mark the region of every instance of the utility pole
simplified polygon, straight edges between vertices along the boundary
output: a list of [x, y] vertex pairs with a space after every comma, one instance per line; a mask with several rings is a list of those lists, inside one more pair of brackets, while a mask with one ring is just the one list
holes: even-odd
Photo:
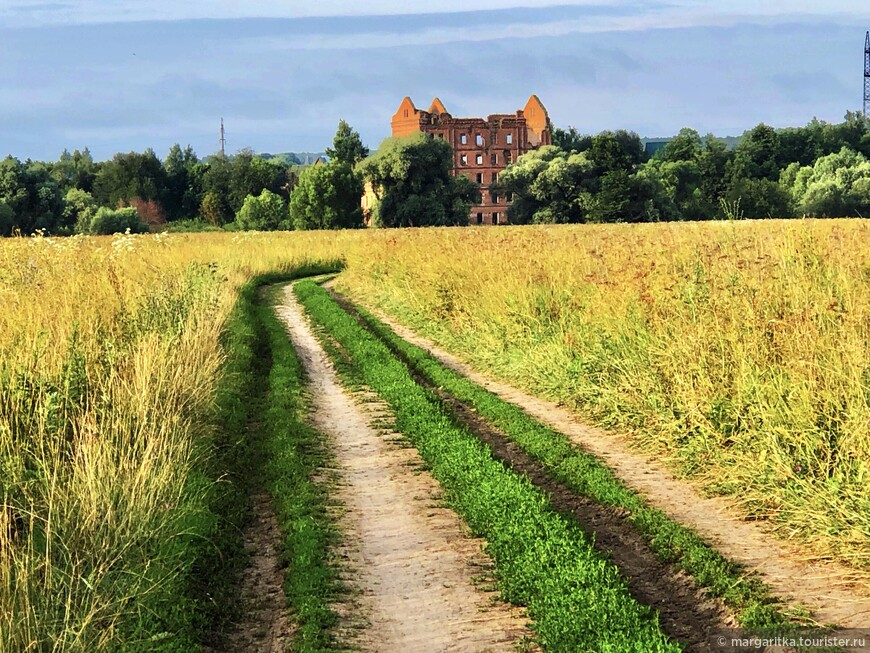
[[224, 121], [221, 117], [220, 136], [220, 148], [221, 156], [224, 157], [225, 155], [225, 147], [226, 143], [225, 136]]
[[870, 116], [870, 31], [868, 31], [865, 38], [864, 71], [864, 91], [863, 112], [865, 117]]

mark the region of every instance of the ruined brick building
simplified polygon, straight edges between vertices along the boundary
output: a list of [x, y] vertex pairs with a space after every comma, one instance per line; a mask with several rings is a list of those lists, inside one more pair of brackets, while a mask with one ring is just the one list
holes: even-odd
[[536, 95], [532, 95], [524, 108], [512, 114], [494, 114], [484, 118], [454, 118], [436, 97], [427, 111], [417, 109], [409, 97], [405, 97], [391, 121], [392, 135], [397, 137], [423, 132], [447, 141], [454, 150], [453, 175], [464, 174], [481, 187], [482, 203], [471, 208], [470, 224], [494, 224], [505, 223], [509, 198], [491, 195], [488, 188], [502, 170], [524, 153], [551, 143], [551, 128], [547, 111]]

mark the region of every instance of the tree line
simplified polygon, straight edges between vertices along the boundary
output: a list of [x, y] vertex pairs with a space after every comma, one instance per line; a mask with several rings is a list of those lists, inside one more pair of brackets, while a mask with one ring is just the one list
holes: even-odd
[[[21, 161], [10, 156], [0, 162], [0, 235], [29, 234], [38, 231], [57, 235], [113, 233], [129, 229], [133, 232], [175, 227], [201, 229], [289, 228], [294, 225], [286, 206], [305, 174], [302, 166], [290, 165], [283, 159], [259, 157], [248, 149], [231, 156], [214, 155], [202, 160], [189, 148], [175, 144], [162, 161], [153, 150], [116, 154], [110, 161], [96, 162], [88, 150], [64, 151], [57, 162]], [[355, 134], [346, 126], [345, 132]], [[306, 228], [304, 221], [297, 225]]]
[[513, 200], [507, 212], [511, 224], [546, 223], [622, 222], [784, 217], [870, 217], [870, 118], [849, 111], [842, 123], [832, 124], [813, 119], [806, 127], [777, 130], [762, 123], [744, 134], [737, 146], [729, 149], [724, 140], [686, 128], [650, 158], [637, 134], [625, 131], [603, 132], [594, 136], [581, 134], [574, 128], [554, 130], [554, 144], [526, 154], [501, 174], [492, 191], [508, 195]]
[[[0, 235], [27, 234], [40, 230], [53, 234], [137, 232], [158, 229], [327, 229], [363, 227], [366, 218], [372, 226], [391, 227], [467, 224], [470, 207], [480, 201], [480, 188], [464, 176], [451, 176], [453, 157], [449, 143], [422, 135], [386, 139], [372, 155], [355, 130], [341, 120], [326, 162], [306, 168], [244, 150], [232, 156], [214, 155], [201, 161], [190, 147], [173, 146], [162, 161], [153, 150], [117, 154], [109, 161], [95, 162], [88, 150], [64, 152], [56, 163], [22, 161], [9, 157], [0, 162]], [[512, 224], [652, 221], [782, 217], [870, 217], [870, 119], [851, 111], [839, 125], [814, 120], [804, 127], [778, 130], [762, 124], [747, 132], [733, 149], [721, 139], [686, 128], [650, 157], [637, 133], [621, 130], [585, 136], [573, 127], [553, 130], [553, 144], [524, 155], [502, 172], [489, 191], [512, 200], [506, 212]], [[366, 217], [359, 203], [367, 185], [372, 200]]]

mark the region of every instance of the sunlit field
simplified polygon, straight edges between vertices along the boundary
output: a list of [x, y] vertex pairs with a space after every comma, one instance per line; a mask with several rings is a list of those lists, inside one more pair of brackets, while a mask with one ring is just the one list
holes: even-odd
[[146, 632], [151, 637], [168, 618], [190, 623], [194, 607], [178, 600], [186, 594], [194, 551], [214, 545], [202, 539], [213, 534], [215, 516], [208, 511], [210, 494], [222, 490], [205, 472], [214, 448], [214, 405], [225, 354], [221, 341], [223, 327], [241, 285], [260, 272], [289, 271], [313, 256], [335, 256], [332, 235], [301, 234], [288, 236], [244, 235], [162, 235], [56, 239], [40, 238], [0, 240], [0, 602], [0, 651], [117, 649], [119, 641], [139, 645], [138, 650], [157, 650], [161, 639], [140, 641]]
[[628, 434], [639, 447], [666, 459], [679, 474], [699, 481], [710, 493], [729, 495], [748, 518], [768, 520], [782, 536], [803, 541], [810, 550], [870, 571], [870, 352], [870, 223], [833, 220], [249, 234], [189, 234], [0, 239], [0, 650], [116, 650], [117, 641], [159, 651], [154, 623], [189, 622], [196, 606], [184, 602], [197, 547], [209, 547], [216, 517], [209, 507], [223, 483], [208, 473], [220, 428], [215, 408], [221, 389], [234, 383], [226, 370], [226, 324], [242, 287], [261, 273], [288, 274], [308, 262], [345, 261], [337, 286], [362, 304], [385, 310], [472, 362], [478, 369], [574, 408], [589, 420]]
[[870, 223], [858, 219], [552, 227], [381, 233], [342, 276], [340, 286], [360, 300], [397, 316], [492, 375], [568, 405], [595, 422], [630, 434], [636, 445], [665, 458], [678, 473], [699, 480], [710, 493], [730, 495], [746, 516], [771, 522], [783, 537], [803, 539], [819, 555], [831, 555], [866, 570], [870, 556], [870, 351]]

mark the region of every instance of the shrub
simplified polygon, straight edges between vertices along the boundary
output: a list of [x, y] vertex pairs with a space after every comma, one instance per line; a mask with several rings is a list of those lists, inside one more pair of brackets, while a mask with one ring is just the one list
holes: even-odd
[[275, 230], [289, 227], [286, 218], [286, 209], [284, 200], [278, 195], [267, 190], [263, 190], [259, 196], [248, 195], [236, 217], [236, 224], [242, 230], [255, 230], [260, 231]]
[[140, 218], [136, 209], [131, 207], [119, 209], [112, 209], [102, 206], [96, 213], [87, 228], [85, 232], [94, 235], [110, 235], [116, 233], [122, 233], [129, 229], [131, 233], [148, 233], [148, 227]]

